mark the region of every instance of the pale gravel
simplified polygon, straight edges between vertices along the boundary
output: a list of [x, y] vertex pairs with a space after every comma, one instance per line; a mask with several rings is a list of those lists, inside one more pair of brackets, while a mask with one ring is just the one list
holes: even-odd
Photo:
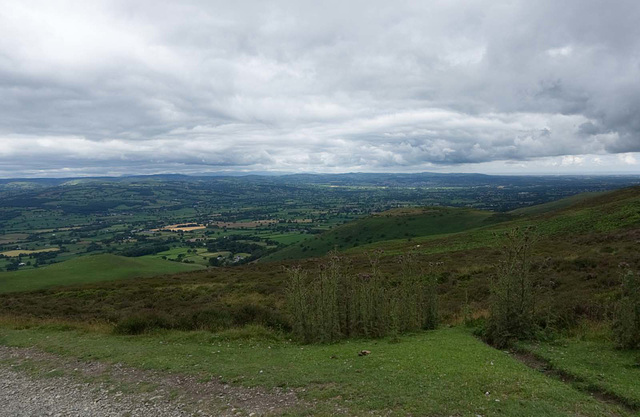
[[271, 390], [234, 386], [215, 380], [201, 382], [190, 376], [135, 369], [118, 364], [112, 365], [94, 361], [82, 361], [43, 352], [33, 348], [19, 348], [0, 346], [0, 416], [14, 417], [39, 416], [155, 417], [210, 416], [247, 416], [280, 415], [284, 412], [302, 408], [308, 410], [313, 409], [313, 404], [299, 400], [293, 390]]

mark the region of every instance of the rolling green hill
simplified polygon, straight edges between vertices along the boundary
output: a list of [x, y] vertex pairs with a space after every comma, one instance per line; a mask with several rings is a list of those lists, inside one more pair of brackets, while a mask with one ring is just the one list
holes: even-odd
[[598, 196], [610, 194], [610, 192], [591, 192], [589, 193], [583, 193], [547, 203], [530, 206], [510, 211], [509, 213], [514, 215], [527, 216], [547, 213], [559, 211], [559, 210], [573, 206], [581, 202], [587, 201]]
[[291, 259], [299, 259], [322, 256], [333, 250], [342, 251], [352, 248], [377, 242], [398, 239], [405, 239], [454, 233], [497, 223], [510, 217], [505, 215], [486, 211], [462, 208], [440, 207], [426, 207], [424, 208], [408, 208], [396, 209], [377, 214], [370, 217], [339, 226], [327, 232], [281, 250], [263, 259], [263, 261], [275, 261]]
[[107, 254], [82, 257], [40, 268], [11, 272], [0, 273], [0, 293], [37, 290], [57, 286], [91, 283], [138, 277], [144, 277], [195, 270], [203, 268], [197, 265], [179, 263], [153, 259], [131, 258]]

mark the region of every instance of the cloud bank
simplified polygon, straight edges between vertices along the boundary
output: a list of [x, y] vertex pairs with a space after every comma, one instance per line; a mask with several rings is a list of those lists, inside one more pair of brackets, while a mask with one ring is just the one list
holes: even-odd
[[109, 174], [233, 170], [311, 171], [333, 172], [364, 171], [476, 170], [517, 172], [638, 171], [640, 144], [640, 5], [636, 0], [602, 1], [419, 1], [281, 2], [36, 1], [2, 2], [0, 18], [0, 176]]

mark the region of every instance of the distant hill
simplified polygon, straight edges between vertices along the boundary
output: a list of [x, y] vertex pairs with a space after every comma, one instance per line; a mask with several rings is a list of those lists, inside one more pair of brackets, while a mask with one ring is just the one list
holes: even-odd
[[535, 226], [541, 236], [574, 235], [603, 232], [636, 226], [640, 227], [640, 186], [610, 192], [586, 193], [549, 203], [516, 210], [506, 213], [498, 213], [460, 208], [438, 207], [418, 209], [402, 209], [389, 211], [337, 227], [323, 234], [283, 249], [263, 259], [262, 261], [276, 261], [302, 259], [323, 256], [332, 249], [354, 253], [378, 249], [399, 253], [423, 243], [421, 251], [436, 253], [484, 247], [488, 245], [494, 233], [518, 226]]
[[606, 191], [602, 192], [590, 192], [582, 193], [569, 197], [547, 203], [512, 210], [510, 213], [519, 216], [527, 216], [555, 212], [575, 205], [578, 203], [586, 201], [598, 196], [609, 194], [609, 192]]
[[285, 248], [263, 259], [263, 261], [271, 261], [293, 259], [299, 259], [322, 256], [332, 250], [343, 251], [355, 247], [388, 240], [402, 239], [406, 240], [419, 237], [447, 234], [459, 232], [496, 223], [511, 217], [488, 211], [447, 207], [426, 207], [424, 208], [407, 208], [395, 209], [342, 225], [322, 234]]
[[107, 254], [86, 256], [39, 268], [12, 272], [5, 272], [0, 275], [0, 293], [37, 290], [57, 286], [81, 284], [139, 277], [146, 277], [202, 269], [201, 266], [154, 259], [140, 258], [131, 258]]
[[258, 172], [244, 173], [220, 172], [221, 173], [175, 174], [134, 175], [114, 177], [110, 176], [48, 178], [0, 178], [0, 188], [42, 187], [86, 183], [131, 183], [172, 181], [187, 182], [216, 181], [225, 180], [277, 184], [329, 184], [339, 186], [380, 186], [399, 187], [416, 186], [420, 187], [473, 186], [530, 186], [534, 188], [540, 185], [564, 188], [569, 184], [582, 183], [591, 187], [602, 187], [606, 189], [640, 183], [640, 175], [601, 175], [595, 176], [573, 175], [494, 175], [471, 173], [436, 173], [432, 172], [412, 173], [361, 173], [319, 174], [305, 173], [301, 174], [269, 173]]

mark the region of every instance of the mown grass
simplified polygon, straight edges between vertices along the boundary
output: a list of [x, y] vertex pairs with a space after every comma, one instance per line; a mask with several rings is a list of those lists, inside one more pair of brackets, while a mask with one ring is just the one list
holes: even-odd
[[[404, 337], [400, 340], [356, 340], [327, 345], [298, 345], [270, 332], [256, 328], [213, 334], [206, 332], [159, 332], [135, 337], [77, 330], [62, 331], [45, 326], [19, 329], [4, 325], [0, 329], [0, 343], [12, 346], [33, 346], [51, 352], [83, 359], [122, 363], [136, 367], [197, 375], [203, 379], [218, 378], [222, 381], [246, 386], [283, 387], [295, 389], [302, 398], [347, 407], [351, 414], [380, 413], [391, 415], [555, 416], [578, 415], [586, 416], [627, 415], [623, 409], [599, 402], [559, 381], [550, 379], [518, 362], [505, 353], [491, 348], [476, 339], [463, 329], [455, 328], [426, 332]], [[371, 350], [371, 355], [360, 357], [357, 353], [363, 349]], [[314, 409], [308, 409], [307, 414], [314, 414]]]
[[160, 260], [136, 258], [130, 258], [108, 254], [86, 256], [39, 268], [20, 271], [7, 272], [0, 274], [0, 293], [4, 293], [37, 290], [58, 286], [94, 283], [98, 282], [152, 276], [197, 270], [203, 267], [190, 264], [184, 264]]
[[604, 339], [594, 339], [582, 340], [578, 338], [562, 338], [552, 342], [536, 343], [523, 343], [519, 345], [521, 349], [532, 353], [548, 362], [552, 368], [574, 377], [578, 380], [578, 384], [588, 389], [607, 393], [621, 399], [626, 403], [636, 408], [640, 408], [640, 351], [616, 350], [612, 341]]

